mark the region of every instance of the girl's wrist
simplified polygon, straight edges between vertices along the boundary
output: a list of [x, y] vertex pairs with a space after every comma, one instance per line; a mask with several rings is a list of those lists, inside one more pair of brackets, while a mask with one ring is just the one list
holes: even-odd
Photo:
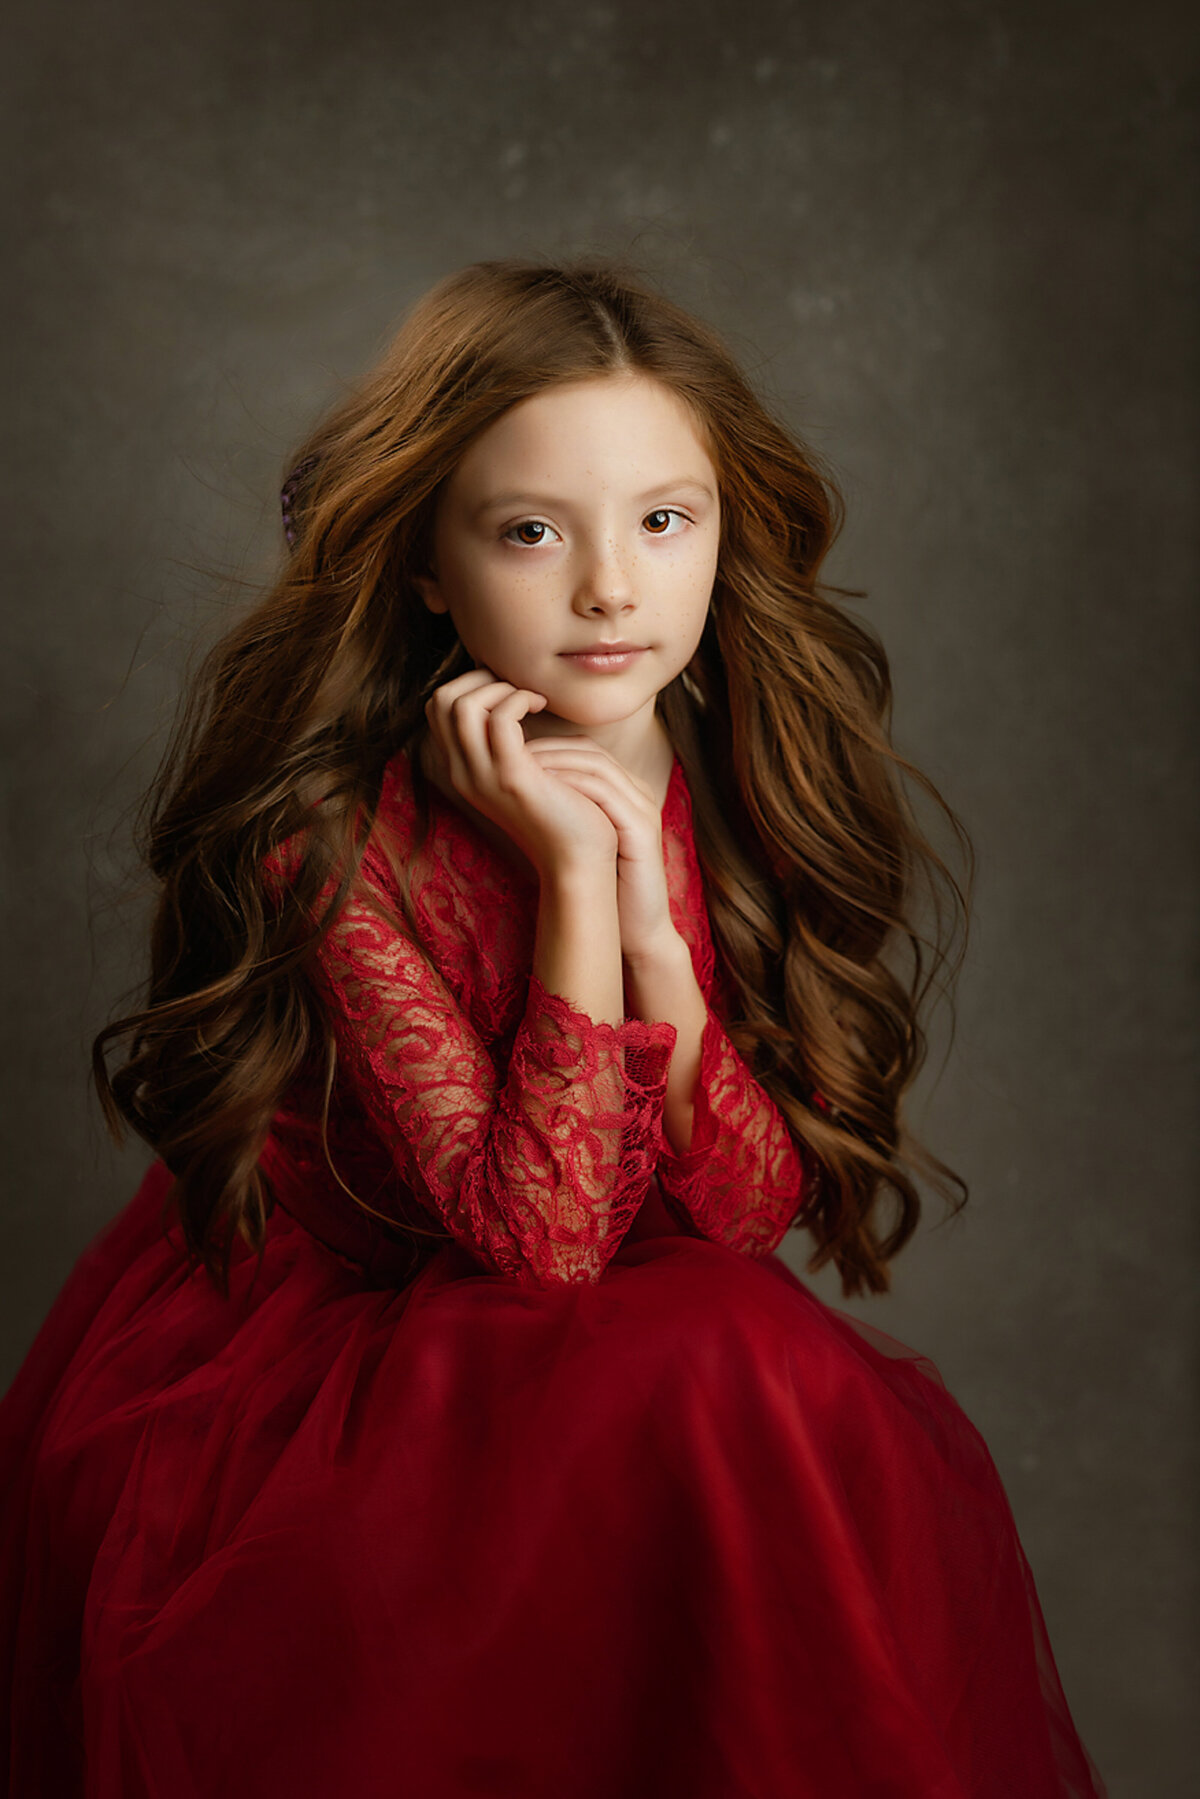
[[615, 877], [616, 857], [614, 851], [613, 855], [557, 862], [553, 866], [540, 870], [539, 877], [542, 892], [569, 897], [589, 897], [601, 889], [607, 897], [611, 894], [615, 906]]
[[622, 957], [628, 971], [635, 976], [662, 969], [682, 969], [685, 965], [690, 970], [692, 965], [690, 948], [673, 924], [666, 924], [651, 938], [634, 946], [622, 946]]

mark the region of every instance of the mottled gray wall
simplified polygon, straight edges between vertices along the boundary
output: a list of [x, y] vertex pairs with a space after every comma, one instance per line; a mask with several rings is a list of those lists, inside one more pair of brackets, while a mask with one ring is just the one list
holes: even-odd
[[1194, 1789], [1188, 1711], [1197, 1676], [1192, 1613], [1195, 951], [1194, 541], [1187, 514], [1196, 476], [1187, 88], [1196, 49], [1185, 6], [1002, 0], [742, 0], [742, 4], [348, 4], [42, 0], [8, 28], [17, 83], [15, 268], [6, 295], [17, 385], [5, 441], [10, 645], [4, 657], [8, 858], [4, 1088], [13, 1127], [5, 1150], [3, 1359], [11, 1373], [79, 1249], [131, 1192], [141, 1158], [107, 1148], [84, 1087], [86, 1042], [138, 968], [138, 896], [114, 904], [129, 867], [128, 810], [152, 769], [190, 642], [215, 626], [212, 570], [262, 572], [277, 548], [274, 490], [286, 447], [433, 278], [485, 254], [628, 251], [728, 334], [775, 402], [835, 464], [850, 500], [837, 574], [858, 588], [894, 659], [897, 739], [965, 817], [981, 857], [976, 928], [960, 990], [959, 1034], [939, 1082], [923, 1080], [916, 1117], [974, 1194], [958, 1224], [925, 1231], [898, 1263], [895, 1296], [857, 1310], [932, 1356], [991, 1444], [1018, 1515], [1076, 1718], [1117, 1799], [1168, 1799]]

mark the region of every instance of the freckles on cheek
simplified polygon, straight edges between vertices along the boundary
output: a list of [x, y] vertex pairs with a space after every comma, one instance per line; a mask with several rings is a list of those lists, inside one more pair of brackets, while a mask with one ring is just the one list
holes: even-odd
[[492, 642], [501, 643], [508, 641], [519, 642], [547, 622], [544, 588], [546, 584], [528, 571], [511, 569], [492, 570], [477, 589], [474, 615]]

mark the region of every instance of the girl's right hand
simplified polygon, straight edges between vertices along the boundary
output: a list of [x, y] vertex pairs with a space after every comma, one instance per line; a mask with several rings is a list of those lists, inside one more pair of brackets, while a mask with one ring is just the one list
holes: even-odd
[[615, 866], [618, 840], [615, 828], [602, 808], [545, 768], [526, 746], [520, 719], [545, 707], [546, 696], [497, 679], [488, 668], [479, 667], [437, 687], [425, 706], [433, 754], [455, 790], [468, 805], [503, 829], [544, 879], [566, 873]]

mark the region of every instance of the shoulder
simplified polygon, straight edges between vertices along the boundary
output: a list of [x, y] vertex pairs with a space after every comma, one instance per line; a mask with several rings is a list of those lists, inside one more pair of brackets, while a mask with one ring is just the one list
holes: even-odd
[[[386, 878], [389, 857], [404, 856], [412, 842], [416, 828], [417, 808], [408, 758], [400, 751], [385, 764], [363, 861], [363, 872]], [[334, 802], [318, 798], [306, 808], [305, 822], [272, 847], [262, 859], [261, 866], [266, 888], [279, 898], [281, 890], [295, 883], [315, 826], [322, 820], [327, 828], [334, 824], [330, 809]], [[331, 887], [337, 886], [336, 872], [331, 869], [328, 879]]]
[[403, 850], [410, 845], [417, 827], [418, 807], [410, 758], [404, 751], [398, 751], [386, 762], [381, 780], [372, 833], [373, 837], [386, 833], [395, 848]]

